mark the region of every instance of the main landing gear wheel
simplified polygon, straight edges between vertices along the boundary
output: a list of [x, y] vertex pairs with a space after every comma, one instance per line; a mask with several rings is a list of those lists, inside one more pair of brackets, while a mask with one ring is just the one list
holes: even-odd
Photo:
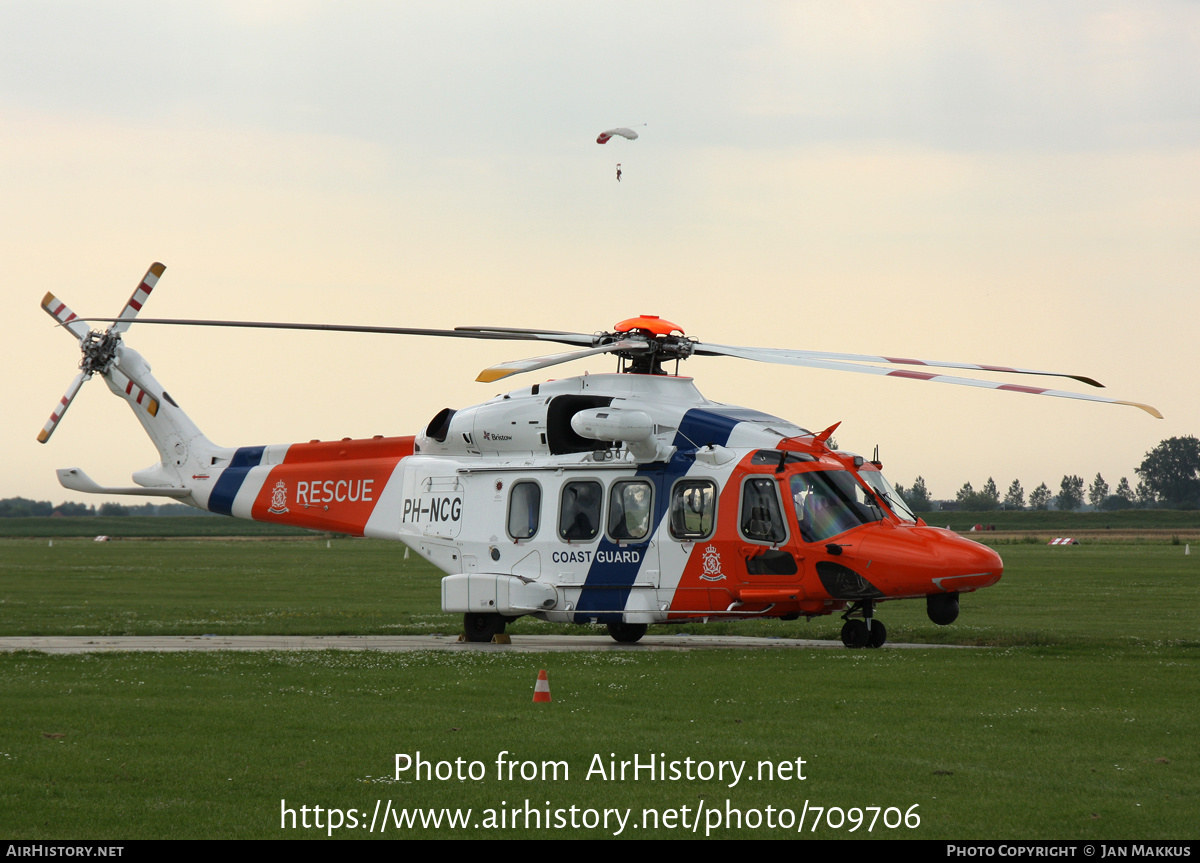
[[497, 613], [465, 613], [464, 618], [464, 632], [466, 641], [480, 643], [491, 642], [493, 637], [504, 632], [507, 621], [505, 617]]
[[883, 646], [886, 642], [887, 635], [885, 626], [881, 621], [872, 619], [868, 640], [866, 646], [869, 648], [878, 648]]
[[873, 619], [869, 631], [864, 620], [858, 619], [847, 620], [842, 629], [841, 636], [843, 643], [846, 647], [854, 649], [865, 648], [878, 648], [884, 646], [887, 637], [886, 628], [881, 621]]
[[647, 624], [639, 624], [619, 622], [611, 622], [607, 624], [608, 634], [616, 641], [620, 643], [636, 643], [643, 637], [647, 630]]
[[846, 648], [857, 649], [867, 646], [869, 635], [865, 621], [858, 619], [846, 620], [841, 632], [841, 638]]
[[865, 599], [854, 604], [842, 617], [845, 621], [841, 633], [843, 644], [852, 649], [881, 647], [886, 643], [887, 635], [886, 628], [882, 622], [874, 618], [874, 600]]

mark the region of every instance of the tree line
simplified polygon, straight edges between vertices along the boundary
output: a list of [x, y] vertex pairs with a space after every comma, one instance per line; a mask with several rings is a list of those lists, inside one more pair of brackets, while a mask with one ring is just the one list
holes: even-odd
[[148, 516], [203, 515], [208, 514], [180, 504], [157, 504], [149, 503], [139, 506], [133, 506], [114, 503], [103, 503], [98, 506], [79, 503], [65, 502], [55, 505], [48, 501], [39, 501], [18, 497], [0, 499], [0, 518], [67, 516]]
[[[1052, 508], [1070, 511], [1081, 509], [1085, 501], [1098, 511], [1109, 511], [1132, 508], [1161, 508], [1190, 509], [1200, 506], [1200, 440], [1191, 435], [1164, 440], [1148, 453], [1135, 472], [1139, 478], [1136, 486], [1131, 486], [1128, 478], [1122, 477], [1113, 489], [1099, 472], [1085, 489], [1085, 479], [1076, 475], [1063, 475], [1056, 494], [1043, 482], [1027, 494], [1019, 480], [1014, 479], [1002, 498], [994, 478], [990, 477], [979, 492], [967, 481], [958, 491], [955, 499], [959, 509], [970, 511], [1012, 510], [1021, 509], [1045, 510]], [[915, 512], [932, 512], [935, 504], [923, 478], [918, 476], [910, 487], [897, 486], [897, 490]]]

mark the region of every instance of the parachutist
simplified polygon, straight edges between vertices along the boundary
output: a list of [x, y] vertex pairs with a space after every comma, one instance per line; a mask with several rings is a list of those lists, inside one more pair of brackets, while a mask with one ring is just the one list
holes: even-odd
[[621, 167], [618, 162], [616, 169], [616, 178], [619, 183], [621, 181], [622, 173]]

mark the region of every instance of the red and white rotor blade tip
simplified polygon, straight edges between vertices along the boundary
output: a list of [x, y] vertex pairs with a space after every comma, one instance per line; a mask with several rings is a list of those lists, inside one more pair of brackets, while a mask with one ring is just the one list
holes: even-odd
[[85, 372], [80, 372], [72, 382], [64, 395], [54, 409], [49, 419], [37, 436], [38, 443], [47, 443], [57, 426], [61, 421], [71, 403], [88, 376]]
[[783, 352], [775, 350], [705, 344], [698, 345], [697, 353], [712, 353], [763, 362], [845, 371], [983, 388], [1138, 407], [1160, 420], [1163, 415], [1150, 405], [1089, 394], [974, 379], [903, 369], [891, 369], [872, 365], [817, 358], [794, 352]]
[[787, 363], [789, 358], [804, 360], [821, 360], [863, 362], [877, 362], [895, 364], [1019, 374], [1062, 377], [1073, 379], [1094, 387], [1103, 388], [1102, 384], [1090, 377], [1073, 374], [1006, 366], [916, 359], [912, 358], [789, 349], [726, 346], [722, 345], [700, 344], [697, 352], [702, 353], [707, 350], [735, 355], [737, 350], [761, 354], [761, 361]]
[[137, 405], [147, 411], [150, 416], [156, 416], [160, 405], [158, 398], [147, 388], [114, 365], [105, 374], [112, 382], [114, 386]]
[[44, 297], [41, 304], [43, 309], [78, 340], [82, 340], [89, 333], [89, 326], [82, 320], [60, 300], [48, 291]]
[[125, 332], [138, 314], [165, 270], [165, 265], [155, 262], [150, 267], [121, 312], [116, 322], [111, 328], [112, 332], [120, 333]]

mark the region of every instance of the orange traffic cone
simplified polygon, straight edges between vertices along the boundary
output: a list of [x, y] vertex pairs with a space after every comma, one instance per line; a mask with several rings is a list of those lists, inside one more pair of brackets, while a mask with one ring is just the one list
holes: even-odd
[[551, 697], [546, 670], [540, 670], [538, 676], [533, 697], [533, 703], [551, 702]]

